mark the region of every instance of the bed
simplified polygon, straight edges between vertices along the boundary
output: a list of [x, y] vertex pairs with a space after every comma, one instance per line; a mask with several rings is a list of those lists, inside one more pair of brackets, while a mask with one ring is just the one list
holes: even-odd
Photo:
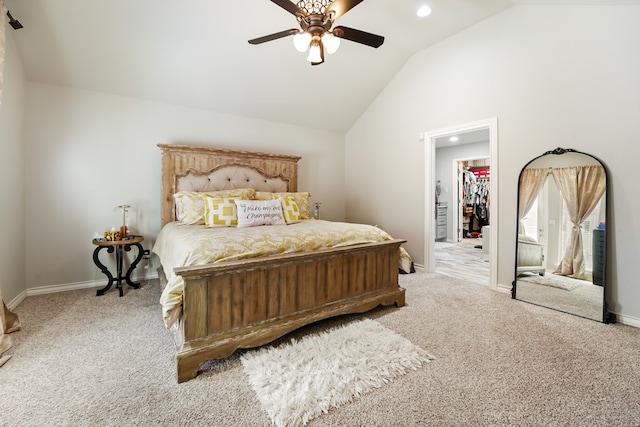
[[[265, 232], [283, 232], [287, 236], [270, 239], [277, 241], [329, 228], [329, 222], [311, 218], [307, 207], [300, 203], [300, 219], [289, 224], [259, 227], [209, 227], [198, 223], [186, 224], [177, 194], [252, 190], [251, 198], [266, 194], [281, 194], [282, 207], [293, 196], [309, 194], [297, 191], [298, 157], [293, 156], [180, 145], [159, 144], [162, 154], [162, 228], [152, 250], [160, 259], [159, 275], [163, 288], [163, 313], [165, 324], [173, 333], [177, 349], [176, 362], [178, 383], [197, 377], [200, 366], [208, 360], [228, 357], [238, 349], [261, 346], [305, 325], [338, 315], [366, 312], [380, 305], [395, 305], [401, 308], [405, 303], [405, 290], [398, 285], [399, 267], [409, 272], [410, 257], [401, 246], [405, 241], [393, 238], [377, 227], [336, 223], [340, 227], [362, 227], [379, 237], [364, 237], [356, 243], [350, 242], [310, 250], [302, 249], [273, 253], [244, 254], [237, 256], [222, 255], [214, 260], [199, 255], [214, 249], [182, 249], [183, 243], [197, 240], [217, 243], [234, 238], [232, 233], [241, 231], [254, 240], [244, 247], [261, 246], [254, 243], [267, 240], [257, 234]], [[194, 234], [202, 237], [193, 239], [178, 233]], [[238, 208], [252, 202], [236, 201]], [[332, 234], [351, 233], [340, 229]], [[204, 203], [214, 203], [206, 197]], [[284, 242], [287, 248], [295, 245]]]
[[517, 274], [528, 273], [536, 273], [543, 277], [545, 273], [544, 258], [544, 245], [540, 244], [534, 239], [525, 235], [518, 235], [517, 262], [517, 266], [516, 268]]

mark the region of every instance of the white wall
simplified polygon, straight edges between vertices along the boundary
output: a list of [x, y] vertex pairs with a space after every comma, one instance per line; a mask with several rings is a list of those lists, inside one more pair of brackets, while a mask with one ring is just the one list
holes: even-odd
[[577, 149], [599, 157], [609, 168], [611, 215], [608, 225], [610, 241], [610, 266], [608, 294], [611, 310], [623, 315], [621, 319], [640, 324], [640, 288], [637, 284], [637, 255], [640, 251], [640, 228], [637, 223], [640, 201], [633, 190], [637, 185], [638, 136], [640, 132], [640, 57], [637, 53], [640, 36], [640, 6], [515, 6], [414, 56], [389, 84], [346, 135], [347, 218], [351, 221], [382, 222], [397, 237], [409, 238], [407, 248], [419, 264], [424, 262], [424, 145], [418, 138], [419, 133], [498, 116], [498, 150], [499, 182], [492, 182], [492, 193], [499, 195], [497, 252], [498, 284], [509, 286], [512, 280], [515, 247], [517, 183], [519, 171], [530, 159], [558, 146]]
[[5, 302], [9, 305], [16, 305], [24, 296], [25, 260], [25, 218], [25, 161], [24, 144], [26, 77], [13, 37], [12, 30], [7, 25], [6, 36], [4, 72], [2, 100], [0, 107], [0, 145], [2, 152], [0, 159], [0, 224], [3, 236], [0, 240], [0, 286]]
[[155, 103], [134, 99], [30, 83], [28, 91], [28, 122], [26, 152], [28, 167], [26, 182], [26, 287], [30, 289], [51, 286], [81, 286], [86, 282], [106, 280], [92, 262], [92, 234], [121, 224], [121, 215], [116, 206], [125, 203], [133, 206], [130, 224], [132, 230], [145, 235], [144, 248], [150, 248], [160, 228], [160, 198], [161, 158], [156, 143], [178, 143], [296, 155], [302, 156], [299, 165], [299, 190], [312, 192], [312, 201], [323, 201], [322, 214], [325, 219], [345, 220], [344, 177], [344, 141], [342, 135], [222, 114]]
[[441, 193], [438, 201], [447, 203], [447, 241], [457, 241], [457, 234], [453, 231], [458, 229], [452, 226], [453, 218], [453, 210], [457, 208], [457, 196], [458, 187], [457, 177], [454, 182], [454, 174], [458, 169], [454, 166], [454, 162], [465, 160], [474, 159], [486, 158], [490, 157], [490, 146], [488, 141], [482, 142], [438, 148], [436, 150], [436, 180], [441, 180]]

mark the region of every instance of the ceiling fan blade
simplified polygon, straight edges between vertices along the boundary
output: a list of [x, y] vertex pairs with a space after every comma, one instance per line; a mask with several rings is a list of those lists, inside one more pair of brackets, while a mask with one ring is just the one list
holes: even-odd
[[334, 36], [355, 42], [370, 46], [376, 48], [382, 45], [384, 41], [384, 37], [363, 31], [351, 28], [349, 27], [339, 26], [334, 28], [332, 32]]
[[299, 15], [303, 17], [305, 17], [307, 14], [295, 4], [292, 1], [288, 0], [271, 0], [272, 2], [286, 10], [292, 14], [297, 16]]
[[325, 15], [328, 15], [333, 12], [331, 18], [334, 22], [338, 18], [363, 1], [364, 0], [336, 0], [328, 6], [325, 12]]
[[248, 43], [255, 45], [274, 40], [288, 36], [293, 35], [300, 31], [297, 29], [289, 29], [261, 37], [249, 40]]

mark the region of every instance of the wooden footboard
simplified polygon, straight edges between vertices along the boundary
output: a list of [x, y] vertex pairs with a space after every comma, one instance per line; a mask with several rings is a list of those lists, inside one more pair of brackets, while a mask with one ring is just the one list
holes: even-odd
[[186, 381], [195, 377], [201, 364], [211, 359], [227, 357], [240, 348], [252, 348], [268, 343], [300, 327], [332, 316], [369, 311], [379, 305], [395, 304], [399, 307], [405, 304], [405, 290], [398, 285], [398, 266], [399, 248], [404, 240], [391, 240], [383, 242], [358, 245], [307, 253], [212, 264], [206, 266], [175, 269], [176, 273], [184, 278], [183, 311], [176, 358], [178, 382]]

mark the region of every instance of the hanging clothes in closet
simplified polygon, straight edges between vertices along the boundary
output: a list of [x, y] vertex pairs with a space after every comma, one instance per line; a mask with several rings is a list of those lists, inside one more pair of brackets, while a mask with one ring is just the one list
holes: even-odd
[[469, 218], [468, 229], [465, 223], [465, 233], [464, 237], [478, 237], [482, 227], [489, 224], [490, 186], [490, 180], [488, 174], [488, 168], [484, 168], [476, 171], [466, 170], [463, 171], [463, 202], [464, 210], [463, 215]]

